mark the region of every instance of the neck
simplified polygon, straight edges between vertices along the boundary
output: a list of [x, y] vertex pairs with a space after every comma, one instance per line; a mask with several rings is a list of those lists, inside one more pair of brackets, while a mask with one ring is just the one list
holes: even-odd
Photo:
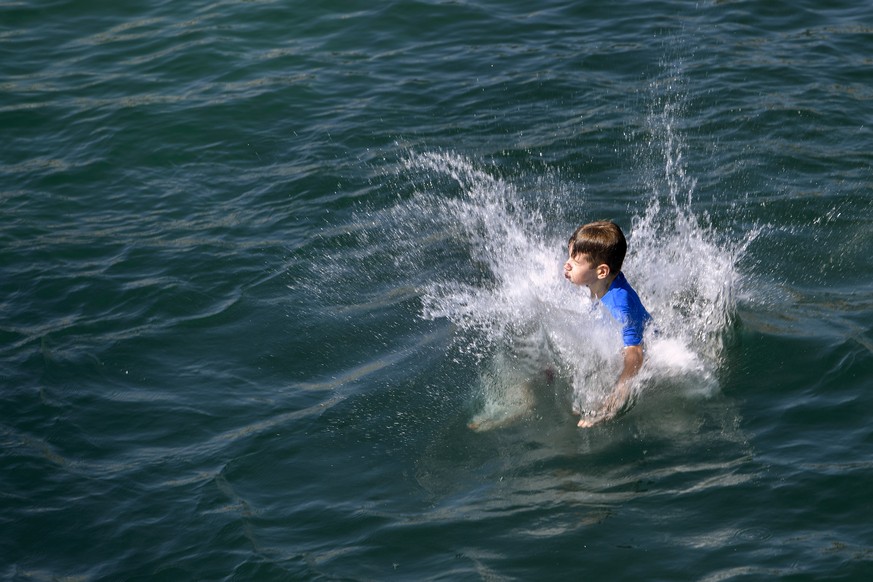
[[610, 275], [603, 279], [599, 279], [594, 285], [588, 286], [593, 298], [601, 299], [606, 294], [617, 275]]

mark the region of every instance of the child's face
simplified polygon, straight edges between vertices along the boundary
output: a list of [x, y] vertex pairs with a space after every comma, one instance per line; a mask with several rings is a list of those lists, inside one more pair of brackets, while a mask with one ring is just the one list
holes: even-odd
[[583, 285], [589, 287], [598, 281], [598, 270], [592, 263], [587, 255], [578, 255], [575, 257], [570, 253], [568, 259], [565, 263], [564, 268], [564, 276], [575, 285]]

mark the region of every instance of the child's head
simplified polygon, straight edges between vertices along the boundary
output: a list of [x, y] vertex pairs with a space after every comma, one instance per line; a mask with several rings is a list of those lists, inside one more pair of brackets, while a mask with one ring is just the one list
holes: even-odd
[[597, 221], [580, 226], [572, 235], [569, 240], [569, 253], [572, 258], [577, 259], [583, 258], [593, 266], [605, 264], [609, 267], [611, 275], [616, 275], [621, 269], [627, 249], [627, 242], [621, 229], [612, 221]]

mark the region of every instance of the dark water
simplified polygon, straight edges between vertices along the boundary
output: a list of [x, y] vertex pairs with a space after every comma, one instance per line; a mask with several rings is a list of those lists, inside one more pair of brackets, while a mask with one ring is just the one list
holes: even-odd
[[[867, 580], [873, 571], [873, 303], [871, 163], [873, 159], [873, 8], [863, 2], [535, 2], [498, 1], [228, 2], [7, 2], [0, 5], [0, 250], [0, 577], [7, 580], [682, 580], [787, 579]], [[615, 370], [609, 340], [586, 318], [583, 297], [560, 278], [566, 236], [581, 222], [606, 216], [623, 224], [632, 245], [625, 270], [662, 327], [632, 412], [601, 428], [577, 430], [568, 402], [596, 398]], [[536, 383], [537, 399], [515, 422], [474, 433], [469, 419], [517, 410], [516, 381], [550, 357], [558, 379]], [[524, 344], [533, 333], [552, 347]]]

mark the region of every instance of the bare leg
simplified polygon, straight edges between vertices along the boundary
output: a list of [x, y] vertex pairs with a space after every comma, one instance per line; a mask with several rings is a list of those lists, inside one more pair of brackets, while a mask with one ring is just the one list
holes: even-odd
[[479, 432], [500, 428], [508, 425], [518, 420], [534, 407], [535, 398], [533, 381], [527, 380], [518, 385], [518, 393], [514, 396], [518, 399], [510, 409], [501, 411], [497, 414], [490, 414], [486, 411], [482, 412], [472, 419], [468, 426], [472, 430]]

